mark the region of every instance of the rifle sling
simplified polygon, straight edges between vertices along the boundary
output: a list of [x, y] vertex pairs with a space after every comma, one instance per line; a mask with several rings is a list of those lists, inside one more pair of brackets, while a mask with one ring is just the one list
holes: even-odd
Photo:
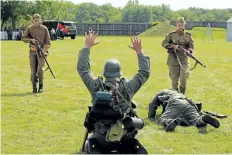
[[115, 86], [110, 83], [109, 84], [110, 86], [114, 88], [121, 98], [126, 102], [130, 109], [135, 115], [137, 117], [138, 117], [136, 113], [133, 109], [131, 105], [123, 96]]

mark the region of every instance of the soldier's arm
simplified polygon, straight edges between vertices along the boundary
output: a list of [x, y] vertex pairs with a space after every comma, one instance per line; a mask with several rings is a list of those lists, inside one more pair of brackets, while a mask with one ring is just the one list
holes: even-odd
[[28, 34], [29, 36], [29, 27], [27, 27], [24, 32], [22, 37], [22, 41], [26, 43], [30, 43], [31, 38], [29, 38]]
[[153, 99], [149, 105], [149, 109], [148, 116], [150, 118], [155, 118], [156, 114], [156, 112], [157, 108], [161, 105], [163, 106], [163, 110], [164, 112], [164, 108], [165, 108], [162, 103], [169, 98], [168, 92], [169, 94], [170, 90], [165, 90], [167, 89], [163, 90], [162, 90], [159, 92], [157, 94]]
[[156, 95], [153, 99], [149, 105], [148, 114], [148, 118], [155, 118], [156, 115], [156, 111], [157, 109], [161, 104], [160, 100], [158, 99], [158, 95]]
[[49, 32], [47, 28], [45, 26], [45, 41], [43, 47], [43, 51], [46, 51], [47, 53], [47, 51], [50, 47], [51, 46], [51, 42]]
[[162, 46], [167, 49], [170, 45], [171, 47], [170, 41], [171, 43], [171, 35], [169, 34], [167, 34], [165, 38], [162, 42]]
[[90, 53], [90, 49], [88, 48], [83, 48], [79, 53], [77, 65], [77, 70], [81, 78], [86, 86], [90, 92], [91, 93], [94, 87], [97, 83], [97, 79], [94, 79], [90, 70], [90, 58], [89, 60]]
[[140, 88], [148, 79], [150, 75], [150, 58], [143, 53], [139, 53], [141, 54], [137, 54], [138, 58], [138, 65], [139, 69], [138, 72], [131, 80], [127, 81], [129, 91], [128, 89], [129, 93], [130, 91], [131, 97], [140, 89]]
[[188, 37], [190, 37], [188, 45], [189, 48], [187, 49], [190, 50], [192, 53], [194, 49], [194, 42], [193, 38], [191, 34], [189, 34], [190, 36]]

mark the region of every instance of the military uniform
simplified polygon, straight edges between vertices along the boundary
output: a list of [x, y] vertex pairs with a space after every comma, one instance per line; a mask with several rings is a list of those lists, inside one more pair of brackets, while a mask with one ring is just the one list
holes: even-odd
[[160, 123], [166, 127], [166, 131], [170, 131], [175, 129], [176, 126], [182, 123], [188, 126], [195, 126], [199, 128], [204, 127], [208, 124], [209, 124], [217, 128], [220, 126], [219, 122], [215, 119], [207, 115], [203, 116], [200, 113], [200, 112], [195, 104], [192, 104], [188, 102], [183, 94], [179, 93], [175, 90], [162, 90], [157, 94], [149, 105], [149, 108], [148, 117], [152, 119], [156, 117], [156, 111], [159, 106], [163, 106], [163, 111], [161, 116], [159, 119], [159, 123]]
[[[139, 54], [138, 57], [139, 66], [139, 70], [138, 72], [131, 80], [125, 81], [122, 83], [120, 83], [118, 90], [119, 90], [121, 94], [123, 94], [125, 99], [130, 103], [132, 99], [132, 98], [135, 94], [140, 88], [147, 80], [150, 74], [150, 61], [149, 57], [148, 57], [143, 54]], [[93, 94], [99, 90], [100, 86], [99, 80], [98, 79], [94, 79], [90, 71], [90, 62], [89, 57], [90, 53], [90, 49], [86, 48], [85, 48], [81, 51], [80, 51], [77, 65], [77, 69], [82, 79], [92, 96], [92, 98], [94, 98]], [[119, 105], [122, 111], [123, 112], [124, 112], [128, 111], [129, 107], [121, 97], [119, 97]]]
[[[36, 39], [39, 43], [45, 53], [49, 51], [46, 50], [48, 50], [51, 44], [50, 42], [50, 38], [48, 30], [46, 26], [42, 25], [38, 26], [38, 27], [34, 25], [29, 25], [25, 30], [22, 39], [25, 43], [30, 43], [29, 47], [30, 49], [29, 55], [31, 71], [31, 81], [34, 85], [37, 84], [38, 80], [41, 85], [43, 82], [44, 77], [43, 76], [43, 71], [39, 64], [36, 53], [36, 46], [31, 44], [30, 39]], [[40, 55], [40, 60], [42, 67], [44, 66], [45, 62], [45, 60]], [[38, 77], [37, 75], [38, 73]]]
[[[130, 80], [126, 80], [123, 78], [120, 80], [119, 78], [121, 74], [119, 72], [120, 66], [116, 60], [110, 60], [105, 64], [104, 70], [107, 70], [111, 72], [111, 75], [104, 71], [103, 75], [106, 77], [105, 84], [109, 83], [115, 86], [119, 92], [123, 95], [123, 99], [121, 96], [118, 96], [119, 106], [122, 113], [129, 113], [131, 109], [127, 103], [131, 103], [132, 98], [135, 94], [140, 88], [148, 79], [150, 74], [150, 61], [149, 57], [148, 57], [143, 54], [138, 54], [139, 72]], [[94, 93], [100, 90], [101, 84], [98, 78], [93, 78], [93, 77], [90, 71], [90, 58], [89, 60], [90, 52], [90, 48], [85, 48], [80, 51], [78, 59], [77, 68], [78, 72], [89, 91], [92, 96], [92, 102], [94, 99]], [[105, 146], [102, 151], [96, 150], [97, 148], [91, 149], [89, 150], [94, 150], [89, 153], [107, 153], [108, 149], [111, 149], [112, 143], [107, 143], [105, 139], [106, 130], [102, 128], [108, 128], [104, 125], [96, 128], [96, 132], [93, 133], [89, 139], [90, 145], [91, 147], [92, 143], [97, 144], [101, 147]], [[147, 153], [145, 149], [138, 142], [134, 137], [131, 143], [124, 143], [122, 150], [126, 151], [125, 146], [131, 148], [131, 145], [138, 144], [136, 150], [143, 150], [142, 153]], [[113, 143], [113, 146], [118, 145], [118, 143]], [[116, 67], [112, 67], [113, 64], [116, 64]], [[98, 139], [98, 141], [94, 142], [95, 139]], [[135, 154], [136, 152], [131, 151]], [[122, 147], [120, 145], [118, 148]]]
[[[188, 78], [190, 73], [188, 72], [189, 66], [188, 57], [183, 54], [185, 53], [181, 51], [177, 51], [177, 53], [175, 54], [174, 52], [169, 52], [168, 58], [167, 60], [167, 64], [169, 68], [169, 76], [172, 81], [172, 89], [174, 89], [178, 90], [178, 82], [180, 78], [180, 85], [179, 89], [181, 93], [185, 94], [186, 88], [186, 82]], [[190, 48], [194, 49], [194, 42], [192, 36], [189, 32], [181, 32], [176, 31], [169, 33], [162, 42], [162, 46], [167, 49], [168, 48], [173, 44], [178, 45], [180, 45], [187, 49]], [[180, 65], [177, 59], [176, 54], [178, 56], [182, 67]]]

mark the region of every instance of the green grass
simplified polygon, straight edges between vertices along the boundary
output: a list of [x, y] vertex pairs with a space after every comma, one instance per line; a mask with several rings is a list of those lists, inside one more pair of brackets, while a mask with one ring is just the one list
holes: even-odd
[[[56, 77], [55, 81], [47, 70], [45, 73], [45, 82], [44, 93], [39, 95], [31, 95], [32, 87], [30, 81], [30, 73], [28, 49], [28, 45], [22, 42], [12, 41], [2, 41], [2, 48], [1, 52], [2, 60], [1, 74], [2, 80], [1, 86], [2, 90], [1, 119], [1, 140], [2, 145], [1, 150], [3, 154], [69, 154], [78, 152], [80, 148], [84, 135], [85, 130], [83, 126], [83, 122], [87, 111], [87, 107], [90, 103], [91, 99], [89, 94], [76, 71], [76, 67], [78, 51], [83, 47], [84, 37], [77, 37], [76, 40], [66, 39], [62, 41], [53, 41], [48, 60]], [[217, 39], [213, 42], [203, 41], [200, 39], [195, 39], [196, 47], [196, 56], [207, 65], [206, 69], [199, 66], [191, 72], [191, 75], [188, 81], [187, 96], [203, 103], [203, 109], [227, 114], [228, 118], [220, 119], [221, 125], [218, 130], [209, 125], [207, 134], [199, 134], [197, 129], [193, 127], [177, 127], [176, 132], [172, 133], [167, 133], [159, 126], [147, 120], [145, 126], [139, 133], [137, 137], [147, 149], [149, 153], [177, 153], [181, 154], [188, 153], [232, 153], [232, 63], [232, 43], [225, 42], [225, 39]], [[151, 58], [151, 77], [134, 97], [138, 104], [137, 110], [140, 117], [146, 118], [149, 103], [156, 93], [162, 89], [170, 88], [171, 83], [168, 77], [168, 69], [166, 63], [167, 53], [161, 46], [162, 37], [147, 37], [142, 40], [145, 53]], [[125, 77], [130, 78], [137, 72], [137, 58], [135, 53], [126, 46], [130, 43], [129, 37], [99, 37], [100, 44], [92, 48], [91, 55], [91, 69], [96, 77], [102, 73], [104, 62], [110, 58], [116, 58], [121, 62], [123, 72]]]
[[[152, 27], [139, 35], [141, 37], [162, 37], [166, 35], [166, 34], [175, 30], [176, 30], [176, 27], [166, 22], [161, 22], [157, 25]], [[203, 38], [204, 36], [204, 40], [208, 41], [208, 40], [212, 38], [209, 38], [208, 29], [207, 27], [195, 27], [191, 30], [187, 30], [189, 33], [190, 31], [194, 39], [199, 39], [203, 40]], [[226, 29], [222, 28], [212, 28], [212, 35], [214, 39], [225, 39], [226, 37]]]
[[139, 36], [143, 37], [158, 36], [164, 36], [168, 33], [171, 32], [176, 29], [176, 27], [166, 22], [161, 22], [157, 25], [152, 27], [139, 35]]
[[[209, 29], [205, 27], [196, 27], [194, 28], [190, 31], [188, 32], [191, 32], [193, 36], [193, 38], [199, 39], [203, 40], [203, 36], [205, 41], [207, 41], [211, 40], [209, 33]], [[212, 33], [213, 39], [225, 39], [226, 37], [226, 29], [222, 28], [212, 28]], [[205, 32], [205, 36], [204, 34]]]

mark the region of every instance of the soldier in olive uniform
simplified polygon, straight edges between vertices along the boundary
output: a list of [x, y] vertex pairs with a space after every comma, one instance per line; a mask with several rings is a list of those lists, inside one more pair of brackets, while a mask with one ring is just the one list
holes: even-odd
[[[43, 81], [44, 77], [43, 74], [43, 70], [41, 67], [43, 67], [45, 63], [45, 61], [42, 56], [39, 56], [40, 62], [41, 62], [41, 66], [40, 67], [39, 62], [36, 53], [37, 48], [36, 47], [35, 45], [36, 39], [42, 48], [44, 50], [43, 51], [46, 56], [48, 55], [48, 50], [50, 46], [50, 38], [49, 33], [47, 27], [41, 24], [41, 16], [38, 14], [34, 14], [33, 16], [33, 20], [34, 24], [30, 25], [25, 29], [22, 39], [25, 43], [29, 43], [29, 46], [30, 50], [29, 55], [31, 71], [31, 80], [33, 87], [33, 93], [39, 93], [43, 92]], [[37, 91], [37, 84], [39, 80], [39, 88]]]
[[192, 101], [186, 98], [185, 97], [182, 93], [179, 93], [175, 90], [167, 90], [167, 89], [159, 92], [154, 98], [149, 105], [149, 109], [148, 116], [149, 119], [154, 120], [156, 116], [156, 111], [159, 106], [163, 107], [162, 115], [159, 119], [159, 123], [160, 123], [165, 127], [167, 132], [176, 130], [175, 129], [177, 125], [183, 124], [186, 126], [195, 126], [200, 129], [204, 127], [208, 124], [212, 125], [213, 127], [217, 128], [221, 125], [220, 124], [218, 120], [208, 115], [201, 115], [201, 108], [200, 108]]
[[[135, 94], [140, 88], [148, 79], [150, 74], [150, 61], [149, 57], [145, 55], [141, 45], [141, 40], [136, 37], [132, 41], [133, 46], [129, 46], [136, 52], [138, 59], [138, 65], [139, 69], [137, 74], [130, 80], [126, 80], [123, 78], [121, 78], [121, 66], [118, 60], [114, 59], [110, 59], [105, 63], [104, 70], [103, 74], [105, 79], [104, 81], [105, 85], [112, 86], [116, 87], [119, 92], [123, 95], [123, 99], [121, 96], [118, 96], [119, 106], [122, 112], [122, 113], [126, 114], [130, 112], [130, 105], [126, 104], [131, 102], [132, 98]], [[100, 83], [98, 78], [94, 78], [90, 70], [90, 58], [89, 60], [90, 52], [90, 48], [98, 43], [94, 42], [96, 37], [95, 32], [92, 32], [87, 35], [86, 32], [86, 39], [84, 48], [80, 51], [77, 66], [77, 70], [87, 88], [92, 96], [92, 103], [94, 99], [94, 95], [100, 88]], [[134, 137], [130, 143], [125, 143], [125, 147], [128, 148], [123, 151], [128, 151], [133, 148], [135, 149], [131, 153], [142, 153], [144, 154], [148, 152], [145, 149]], [[94, 147], [94, 141], [91, 142], [91, 138], [94, 139], [101, 139], [105, 142], [105, 135], [99, 134], [102, 132], [94, 132], [94, 133], [89, 140], [89, 146]], [[95, 152], [100, 153], [108, 148], [91, 148], [89, 153]], [[96, 150], [92, 152], [91, 150]], [[110, 85], [107, 84], [110, 83]]]
[[[171, 52], [168, 50], [169, 55], [168, 56], [167, 64], [169, 68], [169, 76], [172, 81], [172, 89], [179, 91], [183, 94], [185, 94], [186, 90], [186, 83], [189, 76], [189, 64], [187, 55], [183, 52], [178, 50], [178, 46], [180, 45], [189, 50], [193, 53], [194, 46], [194, 42], [191, 34], [187, 32], [184, 31], [184, 28], [185, 22], [183, 17], [180, 17], [177, 21], [177, 30], [168, 34], [162, 42], [162, 46], [166, 49], [172, 49]], [[178, 83], [180, 79], [180, 85], [178, 90]]]

